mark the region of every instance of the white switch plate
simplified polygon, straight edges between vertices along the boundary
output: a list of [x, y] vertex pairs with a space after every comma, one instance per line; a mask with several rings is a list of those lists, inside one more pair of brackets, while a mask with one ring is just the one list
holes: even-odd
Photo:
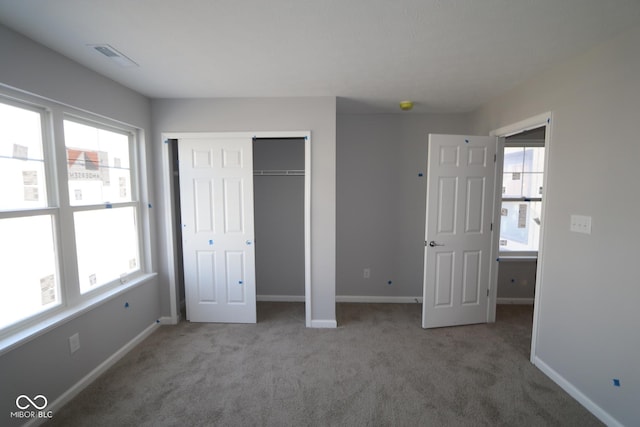
[[79, 350], [80, 346], [79, 333], [76, 333], [69, 337], [69, 341], [70, 353], [72, 354]]
[[365, 268], [363, 271], [363, 278], [367, 279], [370, 278], [370, 270], [369, 268]]
[[571, 215], [570, 231], [587, 234], [591, 234], [591, 216], [575, 215]]

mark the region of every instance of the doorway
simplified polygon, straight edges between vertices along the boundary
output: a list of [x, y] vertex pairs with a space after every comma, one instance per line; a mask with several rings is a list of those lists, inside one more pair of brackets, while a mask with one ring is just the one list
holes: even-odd
[[496, 319], [497, 327], [507, 326], [516, 332], [512, 334], [514, 345], [526, 358], [530, 351], [536, 276], [536, 271], [541, 221], [541, 208], [543, 193], [545, 127], [540, 127], [506, 137], [502, 153], [502, 199], [500, 207], [500, 229]]
[[498, 261], [498, 267], [492, 277], [493, 303], [490, 308], [494, 310], [489, 317], [496, 321], [497, 304], [511, 304], [511, 307], [501, 307], [501, 316], [517, 321], [524, 322], [522, 330], [527, 337], [531, 324], [530, 361], [534, 361], [537, 326], [540, 309], [538, 297], [542, 286], [540, 274], [543, 261], [544, 221], [545, 203], [548, 186], [548, 165], [551, 136], [551, 113], [546, 113], [493, 131], [491, 135], [500, 137], [497, 162], [496, 197], [496, 211], [494, 221], [497, 226], [493, 245]]
[[499, 255], [500, 259], [498, 275], [497, 304], [526, 304], [533, 305], [534, 299], [536, 269], [541, 225], [545, 150], [545, 127], [540, 127], [506, 137], [502, 151], [503, 165], [501, 190]]
[[288, 141], [295, 140], [297, 144], [297, 177], [302, 180], [303, 194], [301, 198], [303, 203], [299, 211], [304, 215], [299, 221], [302, 225], [298, 231], [298, 240], [302, 235], [302, 245], [299, 249], [302, 266], [297, 268], [299, 274], [303, 279], [303, 290], [299, 296], [305, 303], [306, 326], [311, 327], [311, 315], [310, 234], [311, 173], [310, 169], [311, 161], [310, 132], [285, 132], [272, 132], [204, 133], [164, 133], [163, 137], [166, 143], [166, 148], [163, 152], [165, 171], [165, 188], [170, 190], [169, 201], [165, 207], [168, 220], [172, 227], [167, 233], [167, 259], [170, 281], [170, 291], [172, 316], [176, 323], [185, 300], [184, 269], [182, 262], [181, 233], [179, 171], [176, 153], [180, 138], [212, 138], [221, 137], [248, 138], [253, 141], [259, 141], [263, 143], [271, 141]]

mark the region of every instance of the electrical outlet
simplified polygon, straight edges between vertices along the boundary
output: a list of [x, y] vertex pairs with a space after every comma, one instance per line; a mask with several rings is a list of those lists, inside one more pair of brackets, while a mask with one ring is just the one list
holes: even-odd
[[69, 341], [70, 353], [72, 354], [79, 350], [80, 346], [79, 333], [76, 333], [69, 337]]
[[371, 274], [370, 268], [365, 268], [363, 271], [363, 278], [368, 279], [370, 278], [370, 274]]

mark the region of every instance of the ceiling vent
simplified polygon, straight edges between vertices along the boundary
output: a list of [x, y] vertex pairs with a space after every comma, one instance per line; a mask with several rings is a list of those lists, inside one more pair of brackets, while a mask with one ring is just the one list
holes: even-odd
[[111, 46], [107, 44], [98, 44], [94, 45], [88, 45], [88, 46], [116, 63], [120, 66], [127, 68], [134, 67], [138, 67], [138, 64], [133, 61], [129, 58], [115, 49]]

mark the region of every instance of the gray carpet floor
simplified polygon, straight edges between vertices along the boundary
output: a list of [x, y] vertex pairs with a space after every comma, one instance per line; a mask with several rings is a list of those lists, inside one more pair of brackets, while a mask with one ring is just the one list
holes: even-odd
[[601, 423], [529, 362], [532, 315], [531, 306], [498, 306], [497, 323], [430, 330], [420, 329], [420, 304], [337, 304], [338, 328], [333, 330], [304, 328], [304, 305], [300, 303], [258, 303], [258, 323], [254, 325], [181, 323], [176, 326], [163, 326], [59, 411], [48, 425], [71, 426], [531, 426], [595, 426]]

